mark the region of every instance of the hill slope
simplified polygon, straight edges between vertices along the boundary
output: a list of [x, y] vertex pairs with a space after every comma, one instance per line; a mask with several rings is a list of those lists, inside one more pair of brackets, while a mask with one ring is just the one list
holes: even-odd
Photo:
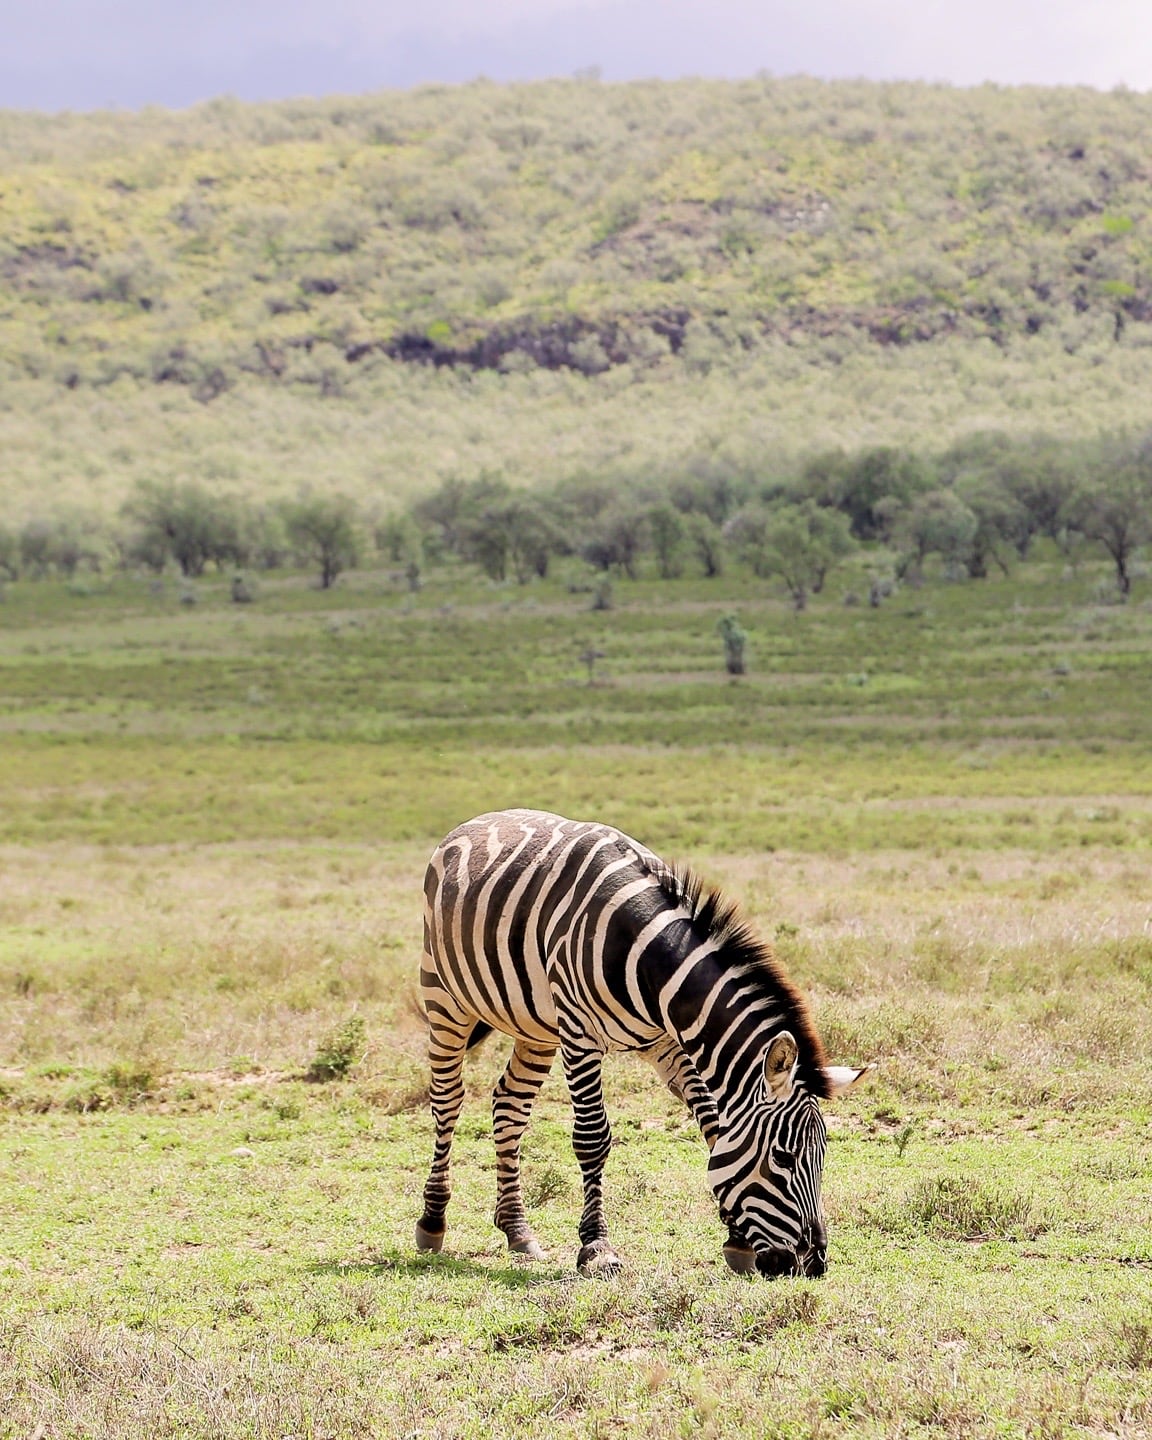
[[[1152, 97], [1129, 93], [761, 80], [740, 83], [476, 85], [318, 102], [249, 106], [225, 100], [187, 111], [48, 117], [0, 113], [0, 370], [5, 380], [9, 501], [26, 509], [34, 483], [111, 500], [136, 468], [187, 466], [191, 452], [218, 450], [205, 474], [239, 483], [296, 483], [314, 475], [323, 455], [364, 429], [370, 465], [333, 467], [345, 484], [412, 488], [433, 471], [495, 464], [521, 475], [733, 443], [791, 449], [885, 437], [935, 443], [972, 424], [1074, 429], [1143, 421], [1144, 348], [1152, 342], [1152, 162], [1146, 155]], [[94, 386], [112, 408], [101, 422], [90, 414]], [[286, 455], [271, 467], [261, 435]]]

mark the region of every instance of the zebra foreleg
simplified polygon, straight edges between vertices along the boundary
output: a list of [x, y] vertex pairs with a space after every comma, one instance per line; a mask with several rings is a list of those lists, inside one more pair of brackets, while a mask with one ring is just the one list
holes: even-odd
[[614, 1275], [620, 1269], [621, 1260], [609, 1242], [603, 1203], [602, 1176], [611, 1143], [611, 1132], [604, 1103], [602, 1084], [602, 1055], [598, 1052], [564, 1050], [565, 1073], [574, 1111], [573, 1146], [583, 1176], [584, 1206], [579, 1228], [581, 1247], [577, 1262], [578, 1271], [586, 1275]]
[[[719, 1130], [719, 1121], [715, 1101], [701, 1079], [694, 1063], [674, 1038], [669, 1036], [642, 1053], [654, 1066], [669, 1090], [691, 1110], [710, 1150], [714, 1147]], [[725, 1261], [731, 1270], [741, 1274], [754, 1274], [756, 1269], [755, 1252], [744, 1236], [734, 1226], [728, 1225], [728, 1238], [723, 1247]]]
[[642, 1052], [654, 1067], [672, 1094], [690, 1109], [710, 1150], [714, 1145], [719, 1129], [719, 1121], [715, 1101], [702, 1080], [691, 1058], [673, 1037], [669, 1036]]
[[450, 1198], [450, 1155], [453, 1136], [464, 1100], [463, 1065], [468, 1035], [475, 1022], [470, 1016], [459, 1022], [446, 1015], [442, 1006], [429, 1004], [429, 1057], [431, 1069], [430, 1098], [436, 1133], [434, 1153], [430, 1173], [423, 1192], [424, 1211], [416, 1226], [416, 1247], [423, 1251], [440, 1251], [443, 1245], [446, 1209]]
[[518, 1039], [504, 1073], [493, 1091], [493, 1129], [497, 1160], [497, 1199], [494, 1222], [506, 1235], [510, 1251], [534, 1260], [545, 1259], [545, 1253], [531, 1230], [525, 1213], [521, 1186], [520, 1145], [537, 1094], [549, 1071], [556, 1052], [556, 1046], [540, 1046]]

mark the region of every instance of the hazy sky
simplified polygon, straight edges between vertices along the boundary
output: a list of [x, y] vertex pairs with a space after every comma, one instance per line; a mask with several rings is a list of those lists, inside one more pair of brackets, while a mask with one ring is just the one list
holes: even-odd
[[563, 75], [597, 64], [606, 79], [679, 75], [743, 76], [765, 69], [777, 74], [943, 79], [956, 83], [1068, 83], [1152, 89], [1152, 0], [418, 0], [56, 0], [0, 0], [0, 107], [79, 108], [156, 103], [178, 106], [225, 92], [256, 99], [472, 79], [481, 74], [499, 80]]

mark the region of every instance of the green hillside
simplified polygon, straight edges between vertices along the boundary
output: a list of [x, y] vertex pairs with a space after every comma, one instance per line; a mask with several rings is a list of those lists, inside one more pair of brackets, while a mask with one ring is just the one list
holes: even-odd
[[889, 440], [935, 446], [981, 426], [1077, 434], [1147, 421], [1145, 348], [1152, 343], [1151, 162], [1147, 153], [1152, 97], [1131, 93], [760, 80], [741, 83], [476, 85], [271, 106], [217, 101], [186, 112], [0, 117], [0, 435], [5, 500], [19, 515], [60, 498], [112, 507], [135, 479], [189, 474], [250, 490], [290, 490], [325, 476], [356, 492], [410, 493], [444, 474], [503, 468], [512, 479], [554, 477], [620, 460], [669, 462], [702, 450], [755, 456]]

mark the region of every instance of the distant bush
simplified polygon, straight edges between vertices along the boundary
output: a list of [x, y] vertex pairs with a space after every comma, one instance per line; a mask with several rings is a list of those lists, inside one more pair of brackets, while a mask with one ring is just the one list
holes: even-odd
[[745, 651], [748, 636], [734, 615], [727, 615], [722, 617], [718, 623], [717, 628], [723, 642], [725, 655], [726, 672], [731, 675], [743, 675], [746, 671]]

